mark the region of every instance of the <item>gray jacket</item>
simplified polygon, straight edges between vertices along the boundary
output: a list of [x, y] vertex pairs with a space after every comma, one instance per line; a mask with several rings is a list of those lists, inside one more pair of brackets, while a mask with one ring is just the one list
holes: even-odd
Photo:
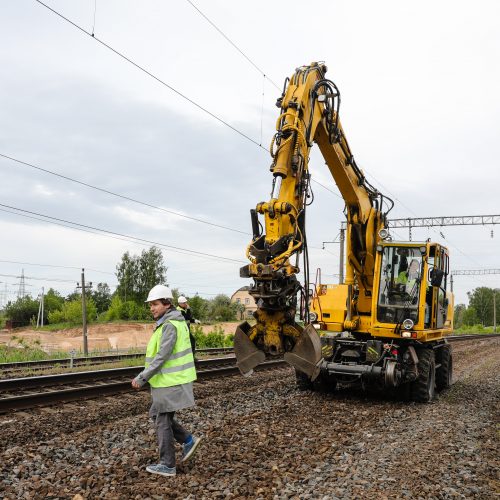
[[[135, 379], [140, 386], [144, 386], [150, 378], [161, 370], [161, 368], [171, 355], [177, 339], [177, 329], [166, 320], [184, 321], [183, 315], [175, 309], [172, 308], [167, 311], [163, 317], [156, 321], [155, 330], [161, 325], [163, 325], [159, 351], [151, 362], [149, 366], [142, 371]], [[193, 383], [188, 383], [169, 387], [151, 388], [153, 403], [150, 412], [152, 414], [175, 411], [189, 407], [194, 406]]]

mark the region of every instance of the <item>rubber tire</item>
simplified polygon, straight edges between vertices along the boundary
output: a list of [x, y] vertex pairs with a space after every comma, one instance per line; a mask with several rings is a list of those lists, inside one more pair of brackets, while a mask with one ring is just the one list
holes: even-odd
[[445, 344], [441, 349], [440, 357], [441, 359], [441, 366], [436, 371], [436, 387], [439, 392], [450, 387], [452, 382], [453, 370], [453, 365], [452, 350], [450, 344]]
[[306, 374], [297, 370], [295, 370], [296, 381], [296, 385], [299, 390], [304, 391], [309, 390], [313, 390], [313, 384]]
[[418, 350], [417, 353], [419, 360], [418, 365], [419, 377], [412, 383], [411, 392], [411, 399], [417, 402], [426, 403], [431, 402], [435, 395], [436, 370], [435, 369], [435, 356], [433, 348], [424, 348]]

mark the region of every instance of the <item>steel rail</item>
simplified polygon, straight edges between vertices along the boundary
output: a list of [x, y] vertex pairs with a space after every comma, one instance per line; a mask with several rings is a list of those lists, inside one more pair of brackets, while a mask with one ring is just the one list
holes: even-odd
[[[60, 365], [70, 365], [73, 358], [73, 365], [84, 365], [89, 363], [94, 364], [98, 364], [101, 362], [110, 362], [144, 357], [146, 353], [125, 353], [123, 354], [118, 354], [102, 355], [96, 356], [53, 359], [4, 363], [0, 363], [0, 371], [5, 370], [10, 370], [20, 368], [42, 368], [47, 366]], [[223, 354], [233, 352], [233, 348], [228, 347], [226, 348], [210, 348], [196, 349], [195, 354], [205, 355], [206, 354]]]
[[[131, 386], [131, 379], [141, 371], [137, 366], [110, 370], [102, 370], [91, 372], [79, 372], [67, 374], [50, 375], [41, 377], [27, 377], [0, 381], [0, 414], [13, 410], [27, 409], [39, 406], [44, 406], [59, 402], [66, 402], [93, 398], [101, 396], [134, 391]], [[204, 360], [198, 364], [197, 375], [199, 380], [205, 380], [238, 374], [239, 370], [235, 364], [235, 357]], [[82, 386], [27, 394], [2, 396], [1, 392], [7, 392], [52, 387], [69, 383], [74, 384], [86, 384]], [[274, 360], [263, 363], [256, 368], [257, 371], [280, 367], [289, 366], [284, 360]]]

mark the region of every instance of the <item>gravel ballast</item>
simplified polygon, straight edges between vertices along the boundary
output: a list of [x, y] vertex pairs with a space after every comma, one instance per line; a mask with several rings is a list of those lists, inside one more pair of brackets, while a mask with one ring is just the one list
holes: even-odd
[[156, 439], [147, 415], [150, 395], [143, 393], [117, 396], [0, 416], [0, 498], [107, 498], [112, 499], [207, 498], [325, 498], [493, 498], [499, 496], [498, 413], [500, 372], [499, 339], [454, 344], [454, 385], [429, 404], [404, 403], [379, 395], [342, 390], [331, 394], [296, 390], [294, 372], [288, 368], [258, 373], [249, 378], [237, 376], [195, 384], [197, 407], [179, 413], [179, 421], [205, 440], [191, 466], [178, 465], [178, 475], [173, 478], [153, 476], [145, 471], [146, 466], [157, 461]]

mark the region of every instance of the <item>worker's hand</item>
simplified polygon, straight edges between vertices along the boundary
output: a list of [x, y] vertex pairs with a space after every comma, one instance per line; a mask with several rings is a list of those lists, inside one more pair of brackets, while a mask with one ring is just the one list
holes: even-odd
[[195, 324], [201, 324], [201, 321], [196, 319], [194, 320]]
[[141, 387], [137, 381], [134, 378], [131, 382], [132, 387], [137, 390], [139, 390]]

